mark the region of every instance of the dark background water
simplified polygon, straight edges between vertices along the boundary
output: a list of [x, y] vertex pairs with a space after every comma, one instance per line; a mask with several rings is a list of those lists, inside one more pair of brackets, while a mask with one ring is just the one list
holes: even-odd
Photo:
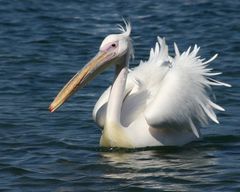
[[[13, 1], [1, 0], [0, 5], [0, 182], [0, 191], [162, 191], [240, 191], [240, 131], [239, 126], [240, 84], [240, 1], [194, 0], [154, 1], [108, 1], [40, 0]], [[88, 86], [75, 94], [58, 112], [52, 114], [48, 113], [48, 106], [59, 90], [69, 79], [76, 72], [96, 53], [103, 38], [110, 33], [117, 32], [116, 24], [122, 24], [122, 16], [130, 20], [133, 26], [132, 33], [135, 49], [135, 59], [130, 66], [136, 66], [141, 59], [147, 60], [150, 48], [154, 46], [157, 35], [165, 36], [173, 54], [173, 42], [176, 41], [183, 52], [189, 45], [198, 44], [201, 48], [200, 54], [207, 59], [215, 53], [219, 53], [219, 58], [211, 64], [216, 70], [225, 72], [218, 79], [232, 84], [233, 88], [214, 88], [218, 103], [226, 108], [226, 112], [218, 113], [220, 125], [211, 124], [202, 130], [204, 137], [201, 141], [192, 143], [182, 147], [163, 147], [132, 151], [114, 151], [99, 148], [98, 144], [101, 133], [91, 118], [91, 111], [97, 99], [103, 91], [112, 81], [112, 69], [105, 72]]]

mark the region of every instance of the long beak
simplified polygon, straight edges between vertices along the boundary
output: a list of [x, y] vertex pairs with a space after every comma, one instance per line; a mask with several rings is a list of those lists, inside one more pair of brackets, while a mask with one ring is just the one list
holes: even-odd
[[55, 98], [53, 102], [50, 104], [49, 108], [50, 112], [53, 112], [63, 104], [72, 94], [76, 92], [77, 89], [82, 87], [84, 86], [95, 77], [111, 64], [112, 63], [110, 61], [114, 58], [115, 54], [101, 51], [99, 51], [99, 52], [88, 64], [84, 66], [82, 70], [77, 73], [62, 89]]

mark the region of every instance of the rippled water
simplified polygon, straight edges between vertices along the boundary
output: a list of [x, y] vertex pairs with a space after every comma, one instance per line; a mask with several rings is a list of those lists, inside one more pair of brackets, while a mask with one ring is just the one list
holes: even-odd
[[[240, 131], [239, 126], [240, 88], [239, 84], [240, 70], [240, 1], [194, 0], [154, 1], [79, 1], [48, 0], [36, 1], [2, 0], [0, 8], [0, 139], [0, 191], [7, 191], [186, 191], [240, 191]], [[135, 48], [135, 59], [130, 66], [136, 66], [142, 58], [147, 60], [150, 48], [155, 44], [157, 34], [166, 37], [171, 48], [174, 41], [178, 43], [181, 51], [196, 43], [202, 47], [200, 52], [202, 56], [208, 58], [216, 52], [220, 55], [212, 65], [216, 70], [225, 72], [219, 79], [231, 84], [233, 88], [214, 88], [218, 103], [225, 107], [226, 112], [218, 113], [221, 125], [211, 124], [202, 130], [204, 137], [201, 141], [191, 143], [183, 147], [170, 147], [149, 148], [138, 150], [117, 150], [105, 149], [98, 147], [99, 138], [101, 133], [91, 118], [91, 111], [97, 99], [101, 93], [112, 81], [112, 69], [105, 72], [88, 86], [77, 93], [57, 112], [52, 114], [48, 113], [48, 106], [58, 91], [74, 73], [80, 69], [96, 52], [102, 40], [107, 34], [116, 32], [116, 24], [122, 23], [122, 17], [130, 18], [133, 28], [132, 35]]]

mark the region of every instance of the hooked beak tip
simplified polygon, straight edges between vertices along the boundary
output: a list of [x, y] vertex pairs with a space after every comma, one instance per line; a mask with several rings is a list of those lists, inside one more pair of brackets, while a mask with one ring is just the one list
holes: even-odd
[[51, 105], [49, 106], [49, 110], [51, 113], [55, 111], [54, 107]]

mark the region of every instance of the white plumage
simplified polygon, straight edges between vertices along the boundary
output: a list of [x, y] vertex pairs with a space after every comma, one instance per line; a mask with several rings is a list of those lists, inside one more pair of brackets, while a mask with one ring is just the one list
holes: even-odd
[[[174, 44], [175, 56], [173, 59], [168, 53], [168, 47], [164, 39], [158, 37], [158, 41], [156, 44], [155, 49], [151, 49], [148, 61], [144, 62], [140, 62], [139, 66], [129, 71], [125, 91], [125, 97], [122, 105], [121, 114], [121, 125], [128, 127], [124, 129], [134, 129], [135, 126], [136, 132], [132, 131], [133, 135], [135, 142], [134, 146], [141, 147], [159, 145], [181, 145], [187, 143], [200, 137], [200, 131], [198, 126], [202, 126], [207, 124], [209, 118], [216, 123], [219, 123], [216, 116], [214, 109], [224, 111], [222, 107], [216, 104], [210, 99], [211, 91], [211, 85], [231, 87], [230, 85], [215, 80], [209, 77], [221, 74], [212, 72], [212, 69], [208, 68], [209, 63], [217, 57], [217, 54], [207, 61], [201, 58], [197, 55], [200, 48], [195, 45], [193, 49], [189, 48], [186, 52], [180, 53], [176, 44]], [[106, 109], [111, 87], [105, 91], [96, 104], [93, 113], [93, 118], [100, 127], [104, 127], [104, 123], [106, 119]], [[159, 129], [174, 129], [171, 131], [159, 131], [159, 134], [162, 134], [162, 142], [160, 139], [156, 141], [153, 135], [147, 134], [149, 127], [156, 129], [155, 133]], [[151, 138], [146, 142], [147, 135]], [[145, 132], [144, 134], [138, 132]], [[179, 131], [179, 137], [177, 136]]]
[[[182, 145], [194, 140], [198, 139], [201, 135], [199, 127], [207, 124], [209, 119], [217, 123], [219, 123], [214, 110], [225, 111], [222, 107], [218, 105], [211, 100], [211, 86], [223, 86], [230, 87], [230, 85], [211, 78], [222, 73], [212, 73], [212, 69], [208, 67], [210, 62], [215, 59], [217, 55], [206, 61], [198, 56], [199, 48], [196, 44], [192, 50], [190, 46], [189, 49], [181, 54], [176, 44], [174, 44], [175, 54], [174, 58], [168, 55], [168, 47], [164, 38], [158, 38], [155, 48], [150, 50], [150, 55], [148, 61], [141, 61], [138, 67], [131, 70], [128, 69], [128, 61], [133, 52], [130, 36], [131, 29], [130, 24], [126, 23], [126, 30], [121, 27], [123, 33], [111, 35], [105, 38], [100, 48], [100, 53], [114, 55], [112, 60], [104, 63], [114, 63], [116, 67], [116, 78], [112, 86], [107, 89], [98, 100], [93, 111], [93, 118], [98, 125], [103, 128], [103, 133], [100, 142], [101, 146], [116, 147], [129, 147], [127, 148], [166, 145]], [[80, 83], [87, 78], [83, 69], [80, 74], [84, 72], [83, 80]], [[70, 82], [76, 80], [75, 76]], [[91, 62], [88, 66], [92, 65]]]

